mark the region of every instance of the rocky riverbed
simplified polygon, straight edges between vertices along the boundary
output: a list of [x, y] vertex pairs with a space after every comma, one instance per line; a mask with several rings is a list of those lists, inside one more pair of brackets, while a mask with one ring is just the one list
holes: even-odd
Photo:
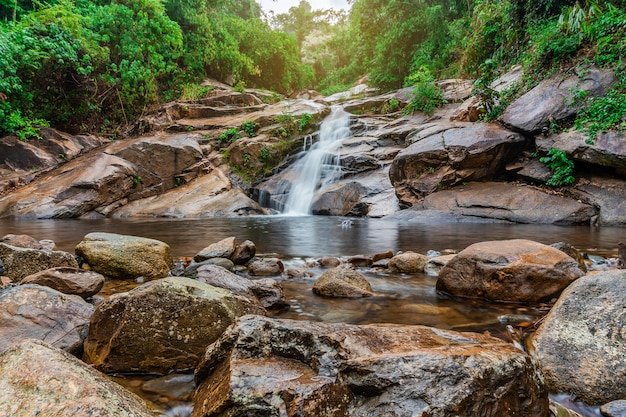
[[[546, 245], [524, 239], [477, 243], [453, 254], [422, 254], [409, 251], [321, 258], [297, 268], [282, 261], [279, 255], [257, 255], [254, 242], [229, 238], [214, 242], [189, 257], [174, 259], [168, 244], [152, 239], [108, 233], [89, 233], [76, 245], [74, 253], [57, 251], [53, 241], [40, 241], [24, 235], [8, 235], [0, 239], [0, 271], [3, 287], [0, 291], [0, 408], [12, 416], [53, 415], [151, 416], [160, 415], [224, 416], [241, 415], [342, 416], [386, 415], [477, 416], [623, 415], [626, 366], [622, 333], [626, 271], [619, 269], [620, 258], [605, 259], [602, 264], [565, 243]], [[511, 321], [507, 337], [422, 326], [382, 323], [361, 325], [278, 318], [292, 307], [283, 287], [305, 276], [315, 297], [365, 303], [378, 294], [367, 277], [401, 273], [408, 280], [412, 275], [428, 273], [435, 279], [438, 297], [489, 303], [514, 303], [527, 309], [542, 305], [546, 314], [531, 322]], [[591, 407], [571, 403], [569, 410], [548, 397], [550, 392], [571, 395]], [[437, 306], [414, 306], [410, 314], [429, 315]]]

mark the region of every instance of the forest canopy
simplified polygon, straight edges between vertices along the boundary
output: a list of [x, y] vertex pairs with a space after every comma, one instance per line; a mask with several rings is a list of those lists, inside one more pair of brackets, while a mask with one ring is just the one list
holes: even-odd
[[[71, 132], [105, 132], [117, 136], [139, 116], [170, 100], [194, 98], [207, 92], [200, 84], [204, 79], [213, 78], [240, 88], [263, 88], [287, 95], [312, 87], [327, 94], [346, 89], [366, 75], [370, 85], [386, 90], [421, 84], [448, 77], [463, 77], [482, 80], [484, 84], [514, 63], [525, 66], [529, 84], [557, 70], [584, 62], [621, 69], [626, 49], [626, 1], [521, 0], [352, 0], [350, 11], [316, 10], [304, 0], [284, 14], [265, 15], [255, 0], [54, 0], [44, 3], [21, 0], [0, 0], [0, 134], [15, 132], [23, 139], [35, 134], [37, 127], [49, 125]], [[615, 92], [623, 103], [624, 80]]]

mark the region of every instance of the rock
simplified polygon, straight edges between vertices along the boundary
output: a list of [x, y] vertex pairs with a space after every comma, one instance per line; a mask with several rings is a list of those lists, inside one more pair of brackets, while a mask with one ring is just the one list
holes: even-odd
[[162, 373], [194, 367], [209, 344], [215, 341], [236, 317], [246, 314], [264, 314], [264, 309], [257, 303], [226, 290], [186, 278], [171, 277], [146, 283], [126, 293], [116, 294], [98, 304], [91, 320], [87, 339], [84, 345], [84, 360], [103, 372], [151, 372]]
[[230, 237], [217, 242], [210, 245], [199, 251], [194, 257], [194, 262], [201, 262], [211, 258], [230, 258], [234, 252], [236, 248], [237, 242], [235, 237]]
[[497, 301], [522, 302], [544, 302], [558, 296], [569, 284], [584, 275], [576, 261], [558, 249], [532, 241], [520, 239], [482, 242], [471, 245], [463, 250], [447, 263], [440, 273], [436, 285], [437, 290], [457, 296], [479, 298]]
[[626, 400], [617, 400], [601, 406], [600, 410], [603, 416], [610, 417], [626, 417]]
[[328, 187], [319, 192], [317, 196], [312, 203], [311, 208], [311, 213], [315, 215], [346, 216], [350, 215], [355, 216], [365, 216], [369, 210], [367, 204], [361, 203], [361, 198], [366, 195], [364, 187], [356, 182], [349, 182]]
[[626, 398], [626, 364], [623, 359], [626, 345], [622, 336], [624, 319], [626, 319], [626, 303], [623, 295], [626, 291], [626, 271], [608, 271], [578, 279], [563, 292], [540, 326], [528, 341], [527, 346], [531, 355], [537, 359], [550, 391], [571, 393], [584, 403], [591, 405], [597, 405], [620, 399]]
[[26, 277], [21, 280], [19, 284], [35, 284], [49, 287], [65, 294], [70, 294], [77, 295], [83, 298], [88, 298], [98, 293], [102, 288], [105, 281], [104, 276], [96, 272], [76, 268], [62, 267], [57, 268], [52, 268]]
[[380, 253], [373, 255], [372, 260], [373, 262], [377, 262], [384, 259], [389, 259], [393, 257], [394, 255], [392, 251], [388, 251], [386, 252]]
[[626, 180], [615, 178], [605, 178], [597, 176], [592, 176], [587, 178], [581, 178], [572, 190], [573, 194], [583, 201], [588, 201], [595, 206], [599, 207], [599, 211], [596, 216], [592, 218], [593, 225], [610, 226], [626, 226], [626, 201], [623, 197], [626, 193]]
[[66, 295], [47, 287], [31, 284], [25, 284], [17, 286], [10, 286], [0, 289], [0, 351], [4, 350], [13, 344], [25, 339], [38, 339], [74, 354], [79, 354], [88, 331], [89, 321], [95, 308], [78, 296]]
[[429, 258], [425, 266], [424, 267], [424, 271], [427, 275], [432, 276], [438, 276], [441, 271], [446, 264], [456, 256], [455, 254], [450, 254]]
[[527, 182], [532, 183], [544, 184], [553, 176], [553, 172], [543, 163], [537, 159], [531, 159], [520, 162], [511, 164], [506, 166], [507, 173], [510, 173]]
[[165, 376], [148, 380], [141, 387], [144, 392], [155, 394], [165, 397], [171, 400], [182, 401], [189, 401], [195, 388], [194, 378], [193, 374], [170, 374]]
[[251, 261], [248, 265], [248, 274], [255, 276], [274, 276], [281, 275], [284, 271], [284, 264], [280, 259], [276, 258], [256, 258]]
[[358, 272], [352, 269], [339, 267], [324, 272], [315, 282], [312, 289], [314, 294], [327, 297], [346, 298], [355, 298], [368, 297], [373, 295], [372, 289], [370, 284], [364, 276]]
[[77, 268], [78, 264], [72, 255], [66, 252], [60, 251], [43, 251], [35, 249], [23, 248], [11, 246], [4, 243], [0, 243], [0, 259], [3, 263], [5, 270], [5, 274], [14, 281], [19, 281], [25, 277], [47, 269], [58, 267], [66, 267]]
[[234, 264], [231, 260], [223, 258], [210, 258], [205, 261], [198, 263], [193, 262], [184, 270], [182, 275], [186, 277], [195, 279], [198, 275], [198, 269], [204, 266], [208, 265], [212, 265], [220, 267], [232, 272], [234, 269]]
[[355, 267], [370, 267], [373, 263], [373, 259], [367, 256], [363, 255], [357, 255], [349, 258], [348, 258], [347, 262]]
[[334, 268], [340, 265], [341, 261], [337, 258], [331, 257], [325, 257], [317, 260], [317, 262], [321, 267], [328, 268]]
[[53, 416], [144, 417], [153, 416], [142, 400], [71, 355], [41, 341], [25, 340], [0, 354], [0, 405], [3, 415], [14, 417]]
[[526, 185], [501, 182], [485, 182], [483, 183], [471, 183], [464, 186], [438, 192], [427, 196], [424, 200], [422, 208], [428, 210], [433, 210], [450, 215], [476, 220], [492, 219], [492, 221], [502, 220], [507, 222], [563, 225], [574, 224], [588, 224], [597, 213], [594, 207], [583, 202]]
[[428, 259], [425, 255], [420, 254], [410, 251], [409, 251], [396, 255], [390, 259], [388, 267], [391, 270], [395, 272], [408, 273], [412, 273], [423, 272], [425, 266]]
[[429, 123], [406, 139], [411, 144], [399, 153], [392, 162], [389, 173], [389, 177], [394, 187], [401, 206], [406, 208], [419, 202], [421, 198], [440, 189], [470, 181], [493, 179], [527, 144], [523, 136], [509, 131], [495, 124], [485, 123], [448, 123]]
[[249, 261], [255, 257], [256, 253], [256, 246], [251, 240], [246, 240], [237, 246], [231, 257], [232, 260], [235, 265], [245, 265]]
[[227, 270], [219, 266], [206, 264], [197, 269], [197, 280], [213, 286], [229, 290], [236, 294], [250, 298], [261, 303], [264, 308], [273, 309], [279, 309], [288, 306], [282, 287], [273, 279], [266, 279], [252, 280], [242, 277]]
[[586, 133], [582, 131], [571, 130], [567, 132], [545, 136], [537, 136], [535, 142], [538, 150], [547, 153], [550, 149], [555, 148], [565, 151], [567, 157], [575, 162], [580, 162], [593, 165], [600, 167], [610, 167], [622, 172], [626, 171], [626, 135], [621, 132], [599, 132], [595, 140], [590, 141]]
[[40, 250], [42, 249], [40, 241], [30, 236], [26, 235], [21, 235], [9, 234], [0, 238], [0, 242], [12, 246], [16, 247], [33, 249]]
[[603, 70], [593, 67], [583, 69], [579, 74], [569, 76], [565, 74], [557, 74], [543, 81], [531, 90], [510, 104], [499, 119], [503, 124], [517, 130], [529, 133], [537, 133], [544, 127], [548, 125], [549, 120], [559, 121], [575, 115], [586, 101], [576, 102], [575, 95], [585, 91], [589, 97], [602, 96], [617, 82], [617, 78], [611, 70]]
[[205, 417], [217, 415], [278, 415], [307, 417], [328, 416], [457, 416], [461, 417], [490, 416], [548, 416], [547, 392], [529, 356], [500, 340], [480, 334], [460, 333], [421, 326], [328, 324], [247, 316], [242, 318], [209, 348], [196, 370], [197, 387], [193, 417]]
[[580, 252], [576, 248], [569, 244], [564, 242], [559, 242], [549, 245], [558, 249], [572, 258], [577, 261], [582, 272], [587, 273], [587, 268], [585, 262], [585, 260]]
[[161, 278], [168, 275], [173, 263], [170, 247], [166, 244], [157, 240], [140, 237], [98, 232], [87, 234], [75, 248], [76, 254], [84, 258], [93, 270], [111, 278], [126, 279], [134, 279], [141, 277], [148, 279]]

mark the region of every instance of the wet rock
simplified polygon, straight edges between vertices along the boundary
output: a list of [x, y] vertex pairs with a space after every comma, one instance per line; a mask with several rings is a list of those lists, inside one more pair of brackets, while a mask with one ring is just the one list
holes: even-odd
[[190, 278], [197, 278], [198, 274], [198, 269], [208, 265], [212, 265], [220, 267], [232, 272], [234, 269], [234, 264], [231, 260], [223, 258], [211, 258], [199, 263], [193, 262], [183, 271], [183, 276]]
[[524, 302], [544, 302], [558, 296], [569, 284], [584, 275], [576, 261], [558, 249], [532, 241], [520, 239], [493, 241], [476, 243], [463, 250], [447, 263], [440, 273], [436, 285], [437, 290], [457, 296], [479, 298], [497, 301]]
[[527, 343], [530, 354], [537, 359], [548, 386], [553, 392], [567, 392], [573, 394], [586, 404], [597, 405], [620, 399], [626, 398], [626, 365], [623, 359], [623, 353], [626, 345], [622, 336], [624, 323], [626, 316], [626, 303], [623, 295], [626, 291], [626, 271], [608, 271], [578, 279], [566, 289]]
[[0, 354], [0, 405], [3, 415], [14, 417], [53, 416], [142, 417], [153, 416], [142, 400], [71, 355], [48, 344], [39, 341], [25, 340]]
[[231, 257], [232, 260], [235, 265], [245, 265], [249, 261], [255, 257], [256, 251], [256, 246], [251, 240], [246, 240], [237, 246]]
[[583, 201], [588, 201], [599, 208], [597, 215], [592, 218], [592, 224], [597, 225], [626, 226], [626, 201], [623, 197], [626, 193], [626, 180], [615, 178], [605, 178], [597, 176], [593, 176], [580, 179], [572, 190], [573, 194]]
[[78, 264], [72, 255], [66, 252], [60, 251], [46, 251], [12, 246], [4, 243], [0, 243], [0, 260], [4, 263], [5, 274], [14, 281], [19, 281], [25, 277], [47, 269], [58, 267], [67, 267], [76, 268]]
[[73, 354], [79, 354], [82, 349], [83, 342], [87, 334], [89, 323], [94, 307], [77, 296], [64, 294], [47, 287], [31, 284], [25, 284], [17, 286], [10, 286], [0, 289], [0, 351], [4, 350], [13, 344], [28, 338], [41, 340]]
[[282, 274], [284, 270], [284, 264], [280, 259], [276, 258], [256, 258], [251, 261], [248, 265], [248, 274], [255, 276], [277, 276]]
[[357, 298], [368, 297], [373, 295], [372, 289], [370, 284], [364, 276], [358, 272], [352, 269], [338, 267], [324, 272], [315, 282], [312, 289], [314, 294], [322, 296], [340, 298]]
[[83, 298], [88, 298], [98, 293], [103, 287], [105, 280], [104, 276], [96, 272], [76, 268], [62, 267], [57, 268], [52, 268], [26, 277], [19, 282], [22, 284], [35, 284], [49, 287], [65, 294], [70, 294], [77, 295]]
[[617, 400], [601, 406], [600, 410], [603, 416], [608, 417], [622, 417], [626, 416], [626, 400]]
[[410, 273], [423, 272], [428, 258], [424, 255], [409, 251], [396, 255], [390, 259], [388, 267], [392, 271], [404, 273]]
[[84, 345], [84, 360], [103, 372], [151, 372], [162, 373], [194, 367], [209, 344], [215, 341], [228, 326], [238, 317], [245, 314], [265, 314], [259, 303], [226, 290], [186, 278], [172, 277], [146, 283], [126, 293], [116, 294], [98, 304], [91, 320], [87, 339]]
[[585, 101], [576, 102], [574, 95], [579, 92], [586, 92], [589, 97], [602, 96], [618, 81], [615, 75], [611, 70], [600, 70], [592, 66], [575, 75], [557, 74], [550, 78], [545, 80], [528, 92], [510, 104], [499, 119], [503, 124], [517, 130], [529, 133], [539, 132], [543, 127], [547, 126], [550, 119], [557, 121], [565, 119], [576, 114]]
[[[508, 222], [523, 223], [556, 224], [562, 225], [573, 224], [588, 224], [597, 213], [593, 206], [574, 199], [542, 190], [531, 186], [501, 182], [486, 182], [484, 183], [471, 183], [461, 187], [437, 192], [426, 197], [423, 203], [423, 209], [436, 211], [450, 215], [477, 220], [491, 219], [495, 221], [503, 220]], [[416, 211], [416, 215], [420, 215], [420, 211]]]
[[173, 266], [173, 261], [169, 245], [160, 241], [146, 238], [108, 233], [96, 232], [87, 234], [75, 248], [76, 254], [84, 258], [94, 271], [109, 277], [121, 279], [135, 279], [142, 276], [147, 279], [166, 277]]
[[201, 262], [211, 258], [230, 258], [234, 252], [236, 248], [237, 242], [235, 237], [230, 237], [217, 242], [212, 244], [199, 251], [194, 257], [194, 262]]
[[417, 203], [423, 197], [440, 189], [469, 181], [493, 179], [526, 145], [526, 141], [522, 135], [510, 131], [496, 124], [482, 123], [435, 123], [424, 125], [423, 129], [409, 136], [406, 141], [411, 144], [395, 157], [389, 171], [389, 177], [402, 207], [407, 207]]
[[[30, 236], [26, 235], [21, 235], [9, 234], [0, 238], [0, 242], [11, 246], [25, 248], [40, 250], [47, 249], [54, 250], [54, 248], [51, 249], [49, 244], [47, 243], [52, 241], [40, 241]], [[54, 242], [52, 242], [52, 246], [54, 246]]]
[[355, 267], [368, 267], [372, 265], [373, 264], [373, 260], [371, 257], [363, 255], [358, 255], [348, 258], [347, 262]]
[[356, 182], [350, 182], [335, 185], [326, 188], [313, 201], [311, 207], [312, 214], [319, 215], [342, 216], [352, 215], [353, 216], [365, 216], [369, 210], [367, 204], [361, 204], [361, 198], [366, 195], [364, 187]]
[[585, 260], [579, 250], [567, 243], [563, 242], [557, 242], [549, 245], [556, 248], [563, 252], [572, 258], [577, 261], [581, 270], [585, 273], [587, 272], [587, 268], [585, 262]]
[[373, 255], [372, 260], [373, 262], [377, 262], [384, 259], [389, 259], [393, 257], [394, 255], [392, 251], [388, 251], [386, 252], [380, 253]]
[[208, 349], [196, 372], [197, 389], [193, 417], [237, 415], [334, 416], [413, 416], [417, 415], [473, 417], [478, 416], [544, 416], [548, 414], [547, 392], [529, 357], [501, 340], [479, 334], [461, 333], [420, 326], [328, 324], [247, 316], [242, 318]]
[[283, 290], [279, 283], [272, 279], [262, 279], [252, 280], [242, 277], [216, 265], [208, 265], [203, 265], [197, 269], [197, 280], [213, 286], [229, 290], [236, 294], [244, 296], [259, 301], [264, 308], [273, 309], [280, 309], [288, 306]]
[[443, 255], [431, 258], [430, 257], [424, 267], [424, 271], [427, 275], [432, 276], [438, 276], [441, 271], [446, 264], [456, 256], [455, 254], [450, 254], [446, 255]]
[[340, 265], [341, 261], [337, 258], [331, 257], [326, 257], [318, 259], [317, 263], [322, 267], [329, 268], [334, 268]]
[[166, 397], [171, 400], [182, 401], [186, 401], [190, 400], [195, 386], [193, 374], [170, 374], [159, 378], [155, 378], [145, 382], [141, 387], [143, 391], [152, 394], [157, 394]]

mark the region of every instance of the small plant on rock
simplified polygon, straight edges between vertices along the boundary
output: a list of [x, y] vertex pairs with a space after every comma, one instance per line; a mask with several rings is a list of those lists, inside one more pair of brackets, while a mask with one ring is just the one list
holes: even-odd
[[552, 177], [545, 184], [554, 187], [571, 185], [575, 182], [574, 171], [574, 162], [569, 159], [563, 150], [552, 148], [545, 157], [540, 158], [540, 161], [546, 165], [553, 173]]
[[244, 121], [240, 127], [246, 134], [249, 137], [254, 137], [258, 128], [258, 126], [255, 122], [251, 121]]
[[239, 128], [230, 128], [220, 135], [218, 140], [218, 144], [229, 143], [233, 142], [238, 139], [242, 137], [239, 132]]

